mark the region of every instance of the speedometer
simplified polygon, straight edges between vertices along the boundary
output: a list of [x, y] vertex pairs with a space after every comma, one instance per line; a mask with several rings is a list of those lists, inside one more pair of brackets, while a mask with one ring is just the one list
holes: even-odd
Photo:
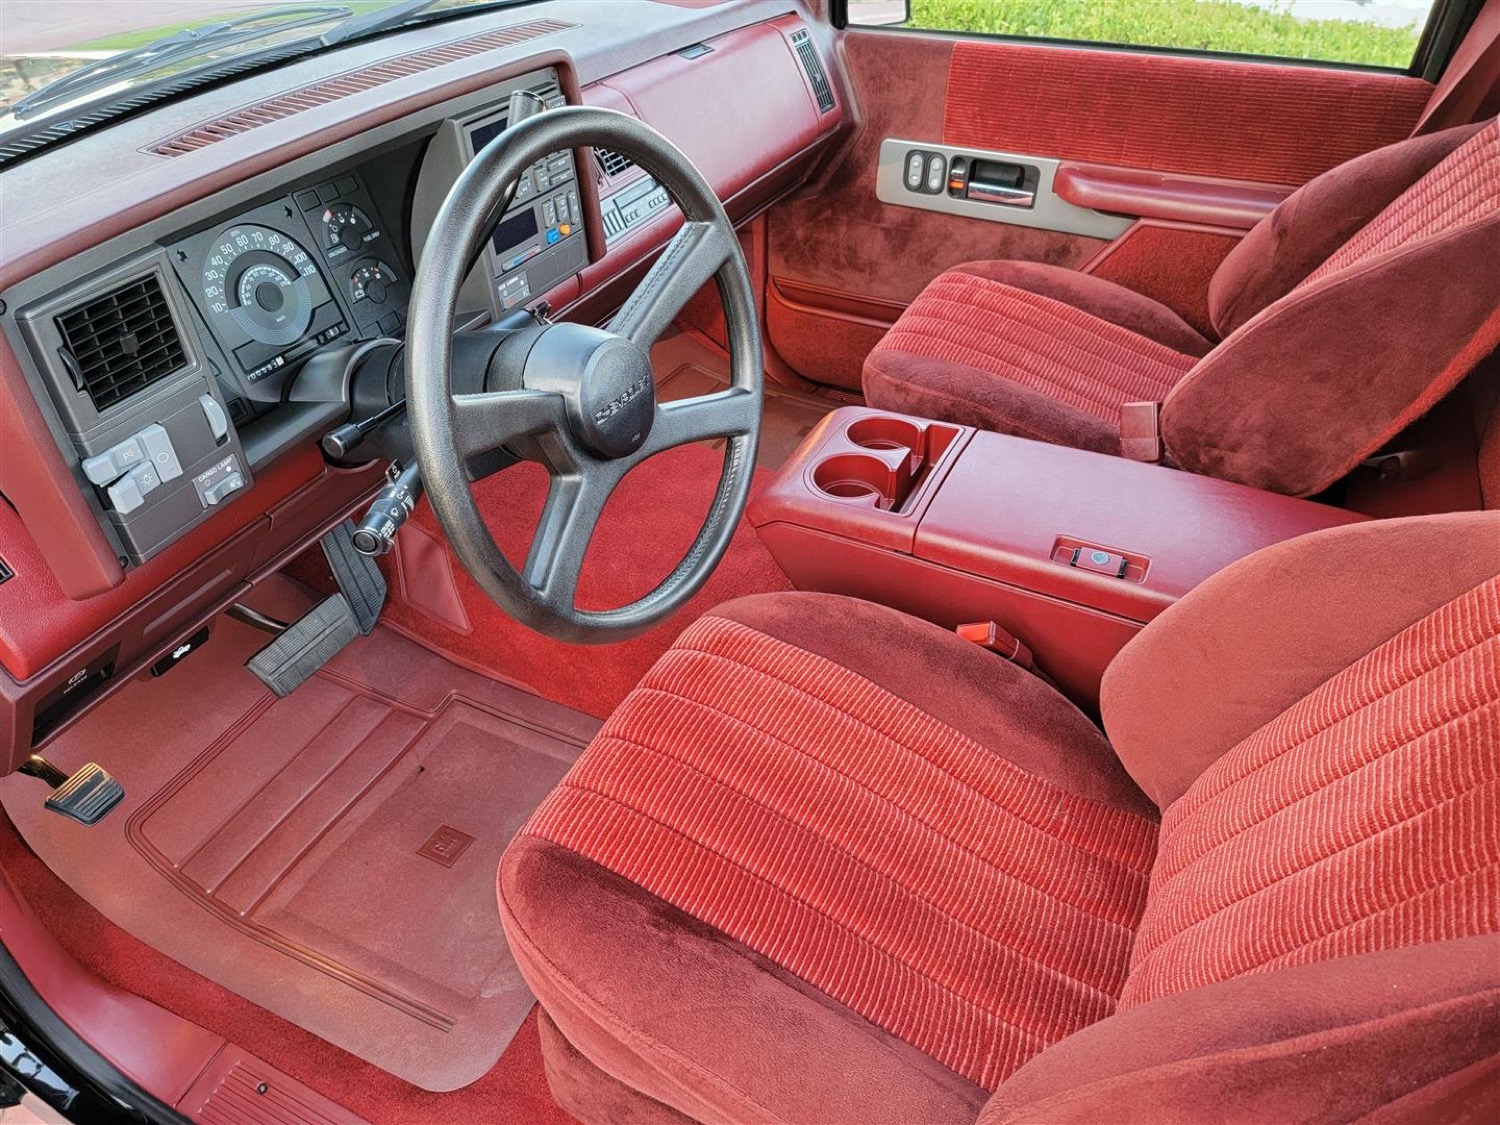
[[225, 230], [207, 254], [203, 275], [203, 295], [210, 314], [232, 320], [248, 338], [277, 348], [300, 340], [311, 324], [316, 299], [311, 284], [319, 277], [316, 265], [302, 246], [289, 236], [260, 225], [239, 225]]

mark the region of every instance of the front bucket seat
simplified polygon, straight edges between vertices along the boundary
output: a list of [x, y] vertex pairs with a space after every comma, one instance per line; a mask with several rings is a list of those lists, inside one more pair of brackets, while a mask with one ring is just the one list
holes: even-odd
[[862, 382], [870, 405], [1107, 453], [1122, 452], [1122, 405], [1160, 402], [1159, 433], [1132, 434], [1182, 468], [1288, 494], [1309, 495], [1325, 490], [1424, 413], [1500, 341], [1500, 122], [1493, 121], [1400, 142], [1352, 160], [1307, 183], [1262, 220], [1222, 262], [1208, 292], [1215, 339], [1205, 338], [1163, 305], [1121, 286], [1074, 270], [1018, 261], [974, 262], [946, 272], [930, 283], [866, 359]]
[[584, 1122], [759, 1122], [1438, 1121], [1493, 1120], [1500, 1083], [1500, 513], [1468, 513], [1346, 526], [1275, 546], [1226, 569], [1156, 619], [1119, 656], [1104, 679], [1105, 734], [1040, 679], [941, 628], [867, 602], [805, 592], [732, 601], [692, 625], [636, 688], [510, 846], [501, 865], [498, 901], [512, 952], [542, 1006], [546, 1062], [557, 1099]]

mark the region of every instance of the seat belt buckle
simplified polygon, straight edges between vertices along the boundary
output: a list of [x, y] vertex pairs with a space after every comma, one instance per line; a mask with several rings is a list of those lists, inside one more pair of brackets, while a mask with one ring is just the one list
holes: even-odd
[[992, 651], [1011, 662], [1028, 671], [1035, 671], [1035, 663], [1032, 651], [1018, 638], [992, 621], [986, 621], [960, 625], [955, 630], [959, 637]]
[[1163, 450], [1161, 435], [1161, 415], [1162, 403], [1157, 401], [1128, 402], [1121, 406], [1120, 440], [1122, 456], [1129, 459], [1151, 463], [1158, 463], [1162, 460]]

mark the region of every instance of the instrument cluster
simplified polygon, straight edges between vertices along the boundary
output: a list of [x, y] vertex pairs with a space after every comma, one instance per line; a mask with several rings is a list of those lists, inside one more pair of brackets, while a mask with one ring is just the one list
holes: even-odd
[[377, 212], [360, 177], [352, 174], [304, 188], [244, 213], [233, 222], [205, 230], [168, 247], [173, 267], [223, 354], [229, 369], [223, 373], [245, 399], [264, 402], [280, 401], [290, 377], [315, 350], [342, 337], [368, 338], [402, 331], [409, 288], [397, 265], [394, 244], [375, 217]]

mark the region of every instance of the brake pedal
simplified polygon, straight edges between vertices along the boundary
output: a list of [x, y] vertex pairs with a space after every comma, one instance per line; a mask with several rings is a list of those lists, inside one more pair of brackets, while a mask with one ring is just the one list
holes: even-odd
[[39, 755], [33, 755], [18, 768], [23, 773], [39, 778], [54, 790], [46, 799], [45, 808], [88, 826], [96, 824], [124, 799], [125, 793], [121, 784], [96, 763], [88, 763], [69, 775]]

